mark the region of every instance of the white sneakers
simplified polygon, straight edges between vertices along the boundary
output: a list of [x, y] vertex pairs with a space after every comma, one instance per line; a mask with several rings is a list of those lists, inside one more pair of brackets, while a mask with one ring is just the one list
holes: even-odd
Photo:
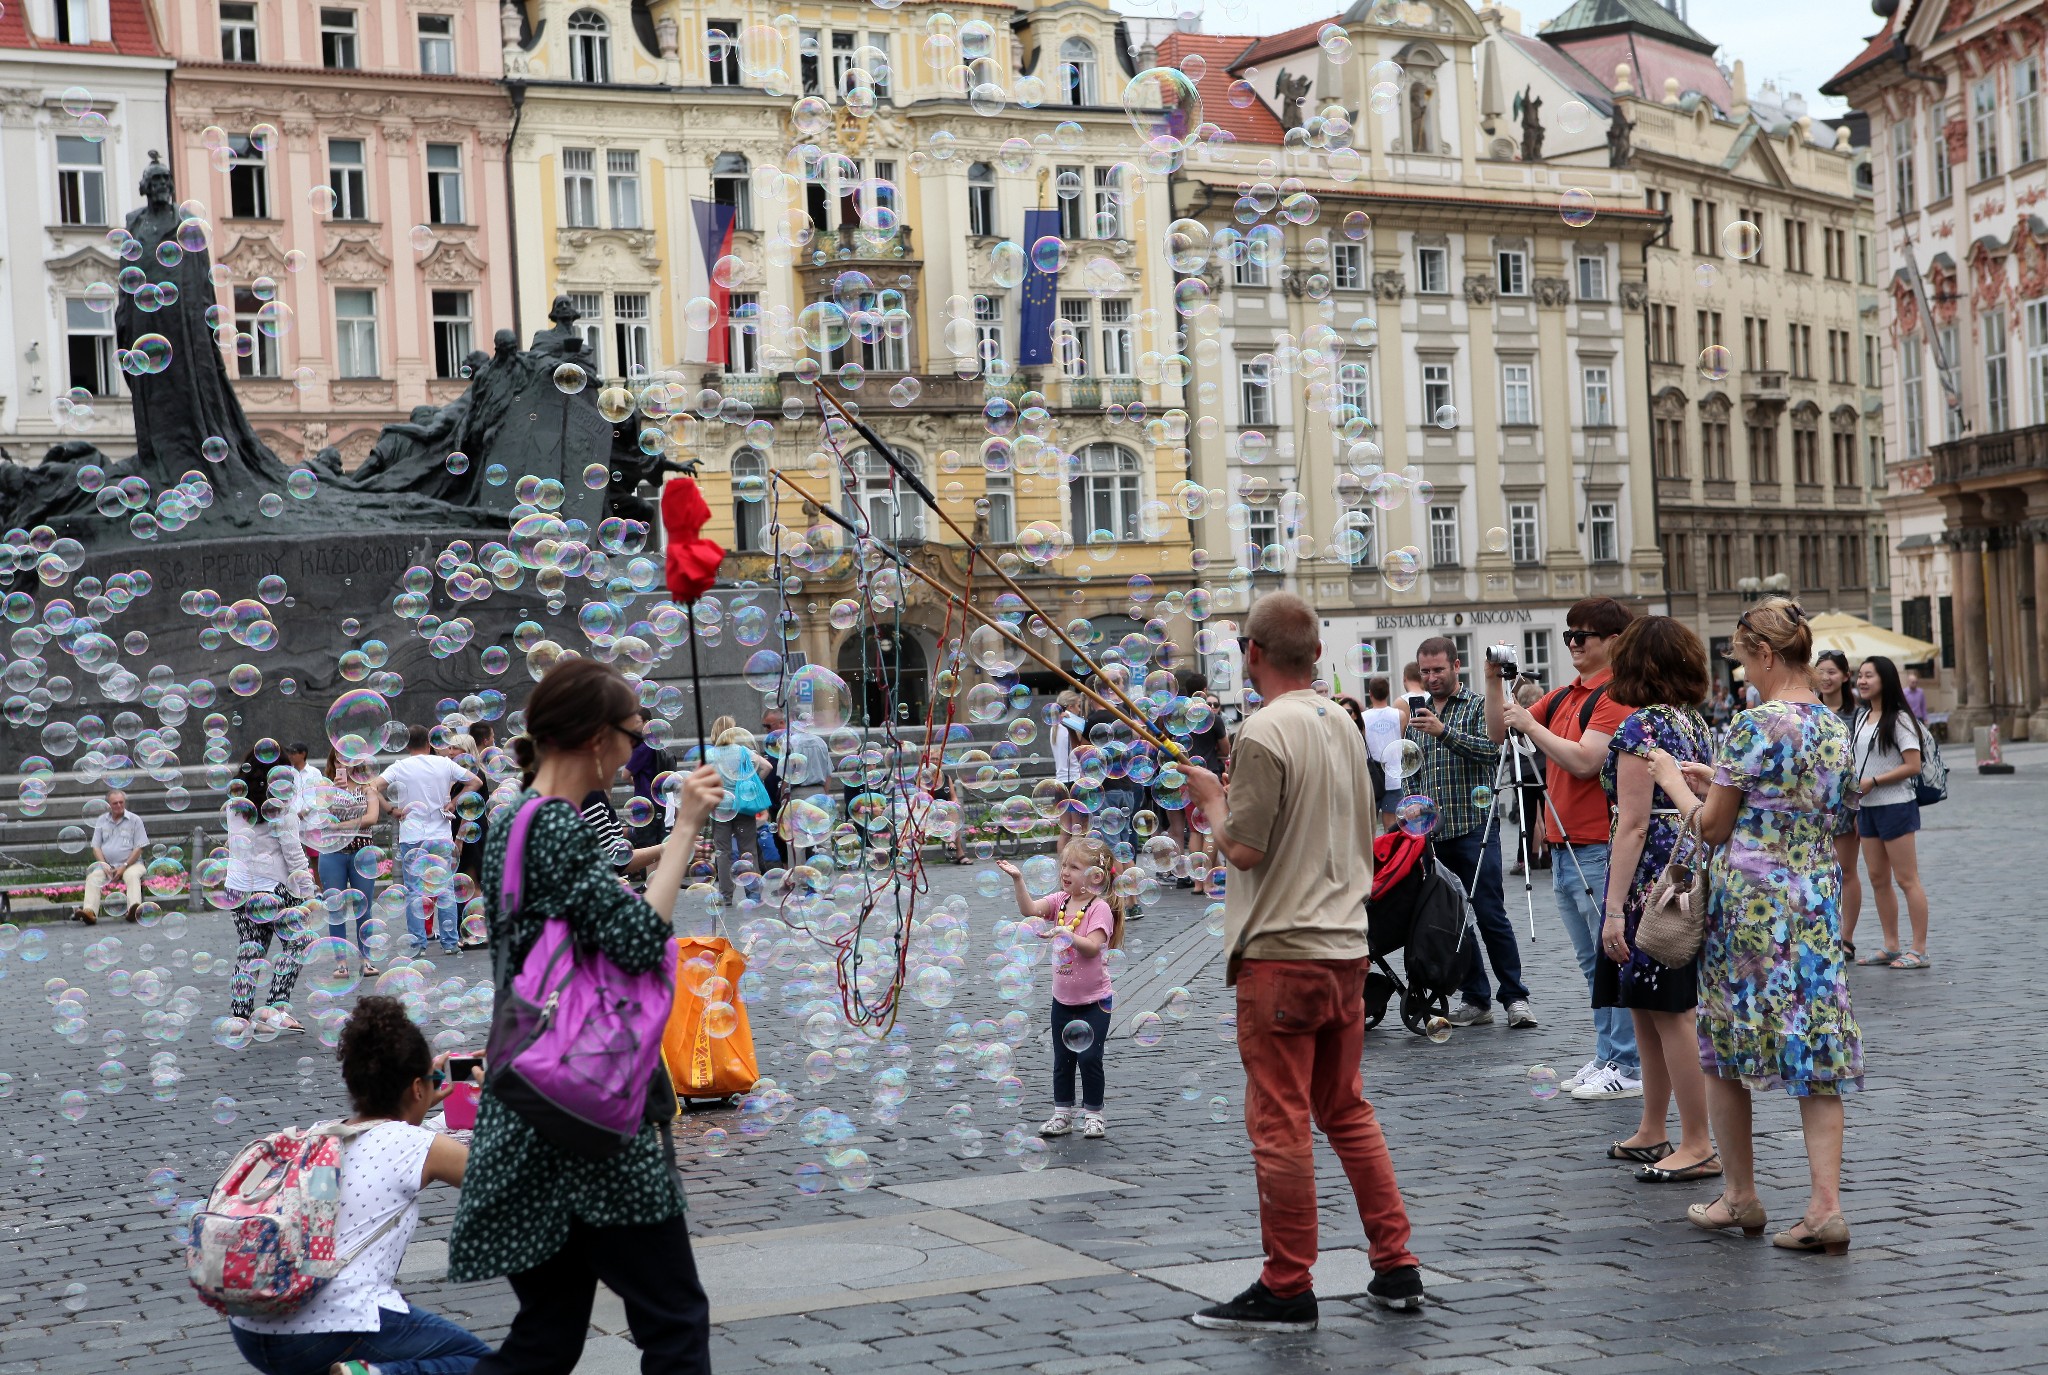
[[1588, 1061], [1560, 1086], [1562, 1090], [1568, 1093], [1587, 1081], [1591, 1075], [1601, 1068], [1601, 1062], [1595, 1058]]
[[1580, 1082], [1570, 1091], [1574, 1100], [1587, 1101], [1640, 1097], [1643, 1093], [1641, 1079], [1628, 1077], [1616, 1066], [1610, 1064], [1594, 1067], [1589, 1075], [1582, 1070]]

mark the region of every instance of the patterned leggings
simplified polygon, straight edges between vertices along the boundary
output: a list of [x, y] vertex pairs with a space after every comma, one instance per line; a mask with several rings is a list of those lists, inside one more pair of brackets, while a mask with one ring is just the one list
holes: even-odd
[[273, 935], [279, 940], [279, 956], [272, 968], [268, 1006], [287, 1008], [301, 970], [298, 955], [316, 934], [309, 928], [295, 932], [278, 931], [278, 921], [256, 922], [248, 919], [246, 905], [235, 913], [233, 920], [240, 943], [255, 943], [259, 950], [253, 955], [238, 958], [235, 979], [237, 987], [231, 999], [230, 1014], [244, 1020], [252, 1016], [255, 1004], [254, 976], [244, 973], [256, 958], [268, 955]]

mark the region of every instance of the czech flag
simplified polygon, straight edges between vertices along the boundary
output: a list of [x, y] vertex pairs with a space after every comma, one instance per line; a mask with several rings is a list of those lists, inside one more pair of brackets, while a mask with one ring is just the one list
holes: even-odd
[[687, 298], [706, 295], [712, 303], [711, 324], [706, 334], [688, 329], [684, 352], [684, 362], [713, 364], [722, 367], [728, 363], [728, 340], [729, 290], [714, 280], [713, 269], [719, 259], [731, 253], [737, 207], [692, 199], [691, 212], [697, 229], [702, 256], [701, 275], [695, 270], [686, 286]]

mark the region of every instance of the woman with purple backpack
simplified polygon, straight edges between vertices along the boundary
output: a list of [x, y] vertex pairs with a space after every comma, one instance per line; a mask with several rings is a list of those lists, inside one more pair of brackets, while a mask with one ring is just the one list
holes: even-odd
[[[663, 1127], [654, 1112], [621, 1151], [599, 1159], [573, 1153], [550, 1141], [500, 1091], [488, 1073], [450, 1248], [450, 1278], [459, 1283], [507, 1275], [521, 1305], [502, 1347], [476, 1365], [477, 1375], [569, 1371], [579, 1360], [599, 1279], [622, 1299], [646, 1372], [710, 1371], [708, 1304], [697, 1276], [684, 1216], [685, 1202]], [[724, 792], [715, 767], [697, 768], [682, 784], [677, 820], [649, 877], [645, 901], [624, 887], [575, 801], [607, 786], [643, 738], [639, 697], [618, 671], [593, 659], [568, 659], [548, 671], [527, 700], [525, 733], [511, 743], [523, 772], [520, 813], [491, 823], [482, 871], [494, 977], [503, 1001], [552, 918], [565, 919], [578, 946], [592, 948], [629, 976], [660, 967], [674, 935], [670, 916], [700, 830]], [[520, 873], [505, 872], [519, 822]], [[513, 910], [500, 910], [507, 883], [519, 894]]]

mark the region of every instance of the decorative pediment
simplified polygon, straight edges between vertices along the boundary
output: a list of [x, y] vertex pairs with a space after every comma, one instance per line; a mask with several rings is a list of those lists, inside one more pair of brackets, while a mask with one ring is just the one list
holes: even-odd
[[1477, 41], [1486, 35], [1471, 7], [1436, 0], [1356, 0], [1336, 21], [1344, 25], [1361, 24], [1384, 30], [1407, 30]]
[[1682, 417], [1687, 407], [1687, 397], [1683, 390], [1675, 386], [1665, 386], [1653, 398], [1653, 414], [1660, 418], [1669, 419]]
[[419, 263], [424, 279], [431, 283], [454, 284], [466, 284], [480, 282], [485, 264], [471, 250], [467, 244], [444, 239], [436, 242], [434, 249]]
[[260, 276], [283, 277], [287, 270], [285, 259], [272, 238], [259, 235], [242, 235], [219, 260], [229, 267], [237, 281], [246, 282]]
[[330, 281], [358, 283], [373, 283], [388, 280], [391, 263], [372, 240], [357, 238], [345, 238], [334, 244], [321, 260], [323, 276]]
[[1706, 419], [1717, 422], [1725, 422], [1732, 413], [1732, 402], [1726, 394], [1717, 390], [1702, 397], [1698, 404], [1701, 415]]
[[94, 248], [80, 248], [64, 257], [46, 262], [45, 269], [54, 289], [61, 295], [78, 295], [96, 283], [112, 283], [121, 267], [112, 257]]

